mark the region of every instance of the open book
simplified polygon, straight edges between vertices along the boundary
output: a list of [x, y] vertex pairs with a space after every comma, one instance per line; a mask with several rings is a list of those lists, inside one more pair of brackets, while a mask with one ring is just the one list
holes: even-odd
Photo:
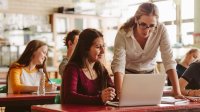
[[186, 99], [175, 99], [174, 97], [168, 96], [166, 97], [162, 97], [161, 100], [161, 104], [170, 104], [179, 105], [184, 104], [188, 104], [190, 101]]

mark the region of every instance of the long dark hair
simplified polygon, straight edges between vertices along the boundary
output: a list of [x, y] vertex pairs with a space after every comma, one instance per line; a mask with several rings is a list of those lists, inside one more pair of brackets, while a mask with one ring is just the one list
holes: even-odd
[[[80, 67], [81, 68], [85, 67], [85, 60], [88, 56], [88, 53], [95, 40], [95, 39], [99, 38], [103, 38], [103, 34], [97, 30], [95, 29], [94, 29], [89, 28], [84, 30], [80, 33], [78, 42], [74, 52], [70, 60], [69, 59], [69, 63], [74, 63]], [[103, 89], [107, 87], [107, 82], [106, 80], [108, 76], [108, 72], [101, 62], [100, 61], [96, 61], [98, 62], [95, 62], [94, 67], [95, 72], [96, 70], [97, 76], [101, 78], [101, 88]]]
[[134, 29], [137, 25], [137, 23], [135, 21], [139, 19], [140, 19], [141, 16], [146, 15], [151, 15], [156, 16], [157, 20], [159, 17], [159, 12], [157, 6], [155, 4], [149, 2], [141, 4], [135, 13], [133, 17], [131, 17], [128, 21], [124, 23], [120, 29], [124, 29], [127, 33], [130, 29], [130, 28], [134, 27]]

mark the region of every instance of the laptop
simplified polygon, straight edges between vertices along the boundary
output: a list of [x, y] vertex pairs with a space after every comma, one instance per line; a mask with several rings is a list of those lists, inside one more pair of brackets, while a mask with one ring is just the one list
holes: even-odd
[[161, 99], [166, 78], [166, 75], [156, 74], [125, 74], [123, 81], [122, 88], [120, 95], [120, 97], [119, 102], [107, 102], [108, 105], [115, 106], [137, 106], [152, 105], [156, 105], [161, 103]]

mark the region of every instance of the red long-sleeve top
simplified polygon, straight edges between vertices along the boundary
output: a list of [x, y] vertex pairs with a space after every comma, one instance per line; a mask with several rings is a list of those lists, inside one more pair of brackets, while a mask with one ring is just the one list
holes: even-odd
[[[88, 79], [87, 77], [82, 70], [82, 69], [75, 64], [71, 63], [72, 64], [68, 64], [65, 69], [64, 72], [62, 79], [61, 98], [61, 102], [64, 104], [99, 104], [103, 104], [101, 97], [101, 80], [98, 76], [95, 80]], [[110, 77], [108, 76], [106, 80], [107, 80], [108, 87], [113, 87], [113, 83]], [[107, 75], [106, 73], [105, 75]]]

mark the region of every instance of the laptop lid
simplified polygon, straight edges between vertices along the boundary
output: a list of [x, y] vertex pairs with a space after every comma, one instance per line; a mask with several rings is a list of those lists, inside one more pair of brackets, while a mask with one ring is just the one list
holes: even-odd
[[122, 89], [120, 95], [119, 106], [131, 106], [148, 105], [155, 105], [160, 104], [164, 86], [166, 78], [166, 75], [154, 74], [125, 74], [123, 81]]

